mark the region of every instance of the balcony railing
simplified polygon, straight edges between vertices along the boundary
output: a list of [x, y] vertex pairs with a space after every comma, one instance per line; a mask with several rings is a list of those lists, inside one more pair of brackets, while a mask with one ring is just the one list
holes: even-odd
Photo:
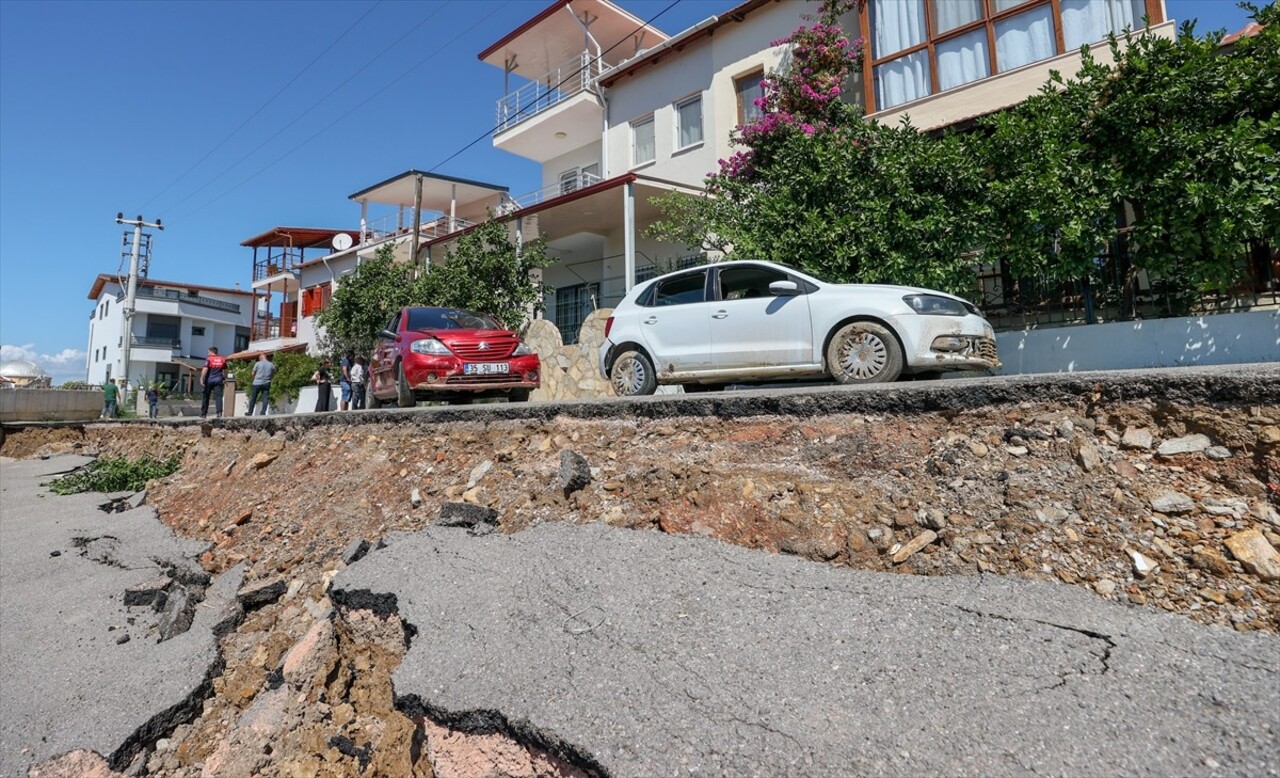
[[[380, 242], [392, 237], [411, 234], [413, 229], [413, 209], [409, 209], [403, 214], [391, 214], [366, 222], [364, 230], [364, 243]], [[429, 215], [424, 213], [419, 228], [420, 239], [427, 240], [438, 238], [474, 225], [475, 223], [459, 217], [440, 216], [433, 213]]]
[[599, 77], [610, 67], [585, 50], [579, 55], [561, 64], [540, 79], [523, 85], [497, 101], [496, 132], [500, 133], [546, 110], [571, 97], [594, 87]]
[[169, 348], [175, 350], [181, 349], [181, 343], [180, 339], [175, 338], [151, 336], [140, 336], [134, 335], [131, 339], [132, 345], [137, 346], [160, 348]]
[[259, 341], [285, 337], [296, 337], [296, 322], [286, 322], [281, 319], [264, 319], [253, 322], [250, 331], [250, 341]]
[[601, 177], [590, 173], [580, 173], [573, 177], [561, 179], [558, 183], [513, 198], [519, 208], [527, 208], [540, 203], [593, 185], [602, 181]]
[[[221, 310], [236, 314], [240, 314], [240, 305], [216, 299], [170, 289], [161, 289], [139, 286], [137, 290], [137, 296], [158, 299], [173, 300], [180, 302]], [[123, 302], [127, 294], [123, 292], [117, 296], [117, 302]]]

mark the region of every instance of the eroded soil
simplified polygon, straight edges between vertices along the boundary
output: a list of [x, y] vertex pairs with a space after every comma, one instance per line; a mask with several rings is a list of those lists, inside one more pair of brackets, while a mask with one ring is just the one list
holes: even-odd
[[[853, 568], [923, 575], [1010, 574], [1064, 582], [1134, 607], [1163, 609], [1223, 629], [1280, 631], [1280, 584], [1237, 559], [1230, 540], [1251, 532], [1280, 547], [1280, 406], [1177, 404], [1145, 401], [1104, 405], [1082, 398], [1077, 404], [1033, 403], [948, 413], [644, 420], [536, 420], [364, 423], [337, 426], [234, 429], [138, 424], [8, 430], [0, 455], [21, 457], [67, 452], [184, 457], [180, 471], [148, 487], [148, 502], [178, 534], [211, 543], [201, 562], [213, 574], [245, 561], [248, 581], [283, 578], [289, 589], [279, 600], [251, 613], [222, 643], [227, 664], [199, 718], [156, 744], [145, 765], [149, 775], [373, 776], [499, 774], [577, 775], [583, 766], [500, 736], [467, 734], [396, 708], [390, 677], [411, 637], [394, 614], [337, 607], [327, 599], [328, 584], [352, 541], [421, 528], [433, 520], [445, 502], [468, 502], [494, 508], [505, 533], [543, 522], [605, 522], [644, 531], [707, 535], [732, 543]], [[564, 450], [581, 454], [593, 471], [587, 487], [567, 494], [560, 477]], [[1189, 453], [1159, 455], [1162, 443], [1204, 434]]]

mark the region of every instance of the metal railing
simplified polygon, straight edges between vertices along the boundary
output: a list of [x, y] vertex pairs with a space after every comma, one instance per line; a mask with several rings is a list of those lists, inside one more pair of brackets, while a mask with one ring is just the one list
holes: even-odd
[[259, 341], [287, 337], [296, 337], [296, 322], [289, 322], [287, 327], [281, 326], [286, 323], [280, 319], [262, 319], [254, 322], [250, 328], [250, 341]]
[[611, 68], [589, 52], [584, 51], [577, 56], [557, 66], [541, 78], [523, 85], [498, 100], [496, 111], [496, 133], [500, 133], [553, 107], [564, 100], [594, 87], [598, 78]]
[[176, 350], [181, 349], [181, 341], [177, 338], [149, 336], [140, 336], [134, 335], [131, 339], [132, 345], [137, 346], [161, 348], [170, 348]]
[[[240, 314], [240, 305], [177, 290], [138, 286], [137, 296], [158, 299], [172, 300], [230, 312]], [[116, 297], [118, 302], [123, 302], [127, 294], [123, 292]]]
[[563, 179], [559, 182], [525, 194], [512, 198], [515, 204], [520, 208], [526, 208], [540, 203], [596, 184], [603, 180], [600, 176], [589, 173], [579, 173], [576, 177]]
[[[409, 209], [402, 214], [397, 213], [367, 221], [364, 228], [364, 244], [379, 242], [402, 235], [410, 235], [413, 230], [413, 209]], [[424, 211], [419, 229], [421, 239], [434, 239], [472, 226], [476, 223], [459, 217], [450, 218], [446, 215], [428, 214]]]

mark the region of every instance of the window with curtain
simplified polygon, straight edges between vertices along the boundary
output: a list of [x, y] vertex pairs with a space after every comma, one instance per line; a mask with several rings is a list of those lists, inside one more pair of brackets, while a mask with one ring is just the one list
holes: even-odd
[[1150, 0], [869, 0], [866, 8], [871, 54], [866, 64], [874, 110], [883, 110], [1052, 57], [1104, 40], [1108, 34], [1142, 27]]
[[734, 80], [737, 108], [737, 117], [739, 125], [749, 124], [761, 118], [764, 110], [756, 104], [756, 100], [763, 98], [763, 90], [761, 83], [764, 77], [763, 70], [758, 70], [753, 73], [738, 78]]
[[656, 157], [654, 122], [653, 115], [632, 123], [633, 146], [632, 150], [633, 166], [639, 165], [653, 161]]
[[676, 118], [677, 150], [702, 142], [703, 138], [703, 126], [702, 103], [701, 95], [696, 95], [676, 104]]

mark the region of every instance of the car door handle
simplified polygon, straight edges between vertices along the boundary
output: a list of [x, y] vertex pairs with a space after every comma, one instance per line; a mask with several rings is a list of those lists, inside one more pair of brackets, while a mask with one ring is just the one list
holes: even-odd
[[720, 310], [713, 314], [711, 318], [718, 319], [725, 319], [728, 315], [725, 310]]
[[658, 320], [656, 316], [654, 316], [647, 319], [642, 323], [646, 324], [656, 324]]

